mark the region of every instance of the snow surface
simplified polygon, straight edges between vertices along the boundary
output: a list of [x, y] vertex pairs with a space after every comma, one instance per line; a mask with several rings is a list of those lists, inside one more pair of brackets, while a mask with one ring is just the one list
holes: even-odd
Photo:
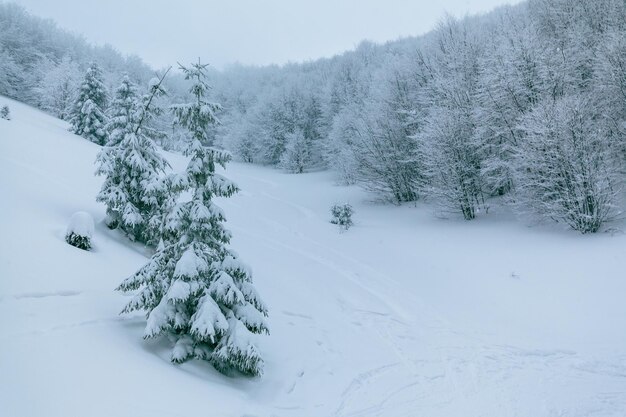
[[[67, 132], [67, 124], [7, 98], [14, 119], [0, 127], [0, 416], [216, 416], [250, 417], [349, 416], [480, 416], [495, 417], [590, 416], [626, 416], [626, 237], [622, 232], [587, 236], [546, 226], [528, 228], [501, 209], [472, 222], [437, 219], [429, 206], [381, 206], [357, 188], [335, 186], [329, 173], [294, 175], [242, 164], [230, 164], [226, 174], [243, 190], [233, 199], [219, 201], [233, 233], [232, 246], [253, 270], [256, 287], [270, 308], [270, 336], [256, 339], [267, 366], [261, 379], [228, 378], [199, 361], [172, 366], [168, 342], [142, 339], [146, 319], [142, 314], [119, 316], [129, 298], [112, 290], [145, 262], [149, 252], [103, 226], [104, 208], [94, 201], [102, 180], [93, 176], [97, 146]], [[88, 252], [71, 247], [63, 241], [67, 218], [79, 209], [95, 217], [97, 248]], [[355, 226], [344, 234], [328, 221], [331, 204], [347, 200], [355, 209]], [[177, 169], [185, 167], [181, 156], [167, 155]]]

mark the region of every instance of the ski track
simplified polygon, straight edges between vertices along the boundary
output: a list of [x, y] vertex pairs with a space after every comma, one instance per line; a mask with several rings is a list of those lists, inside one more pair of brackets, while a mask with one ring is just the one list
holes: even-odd
[[32, 299], [56, 297], [71, 297], [81, 295], [82, 293], [81, 291], [65, 290], [57, 290], [59, 291], [45, 292], [36, 292], [24, 293], [13, 295], [13, 298], [18, 300], [21, 299]]
[[35, 330], [31, 331], [14, 333], [15, 335], [22, 336], [35, 336], [44, 335], [50, 333], [61, 332], [69, 330], [74, 330], [80, 328], [92, 326], [105, 325], [115, 323], [125, 322], [129, 320], [121, 317], [108, 317], [97, 319], [87, 320], [79, 322], [53, 326], [52, 327]]
[[335, 413], [335, 416], [345, 416], [344, 410], [349, 398], [369, 383], [370, 380], [374, 379], [381, 374], [400, 364], [397, 363], [390, 364], [374, 368], [361, 373], [355, 377], [341, 394], [341, 401]]
[[[391, 300], [383, 301], [388, 307], [396, 312], [396, 316], [417, 316], [435, 327], [447, 326], [446, 320], [426, 308], [424, 303], [416, 296], [405, 291], [402, 285], [388, 275], [382, 273], [368, 263], [363, 262], [314, 240], [300, 233], [294, 235], [289, 227], [273, 219], [256, 215], [256, 218], [265, 222], [274, 229], [283, 230], [288, 234], [292, 234], [298, 241], [297, 245], [289, 245], [256, 233], [255, 238], [260, 239], [271, 239], [271, 242], [293, 252], [293, 247], [306, 248], [308, 250], [295, 250], [298, 255], [305, 257], [338, 272], [343, 276], [371, 293], [382, 300], [382, 293], [390, 293]], [[397, 306], [391, 307], [397, 299], [409, 300], [413, 307], [412, 312], [400, 311]], [[239, 228], [237, 233], [247, 233], [245, 229]], [[338, 266], [343, 264], [349, 265], [349, 268]], [[417, 307], [419, 305], [419, 314], [415, 314]], [[283, 201], [281, 198], [276, 201]], [[375, 289], [366, 283], [371, 284]]]

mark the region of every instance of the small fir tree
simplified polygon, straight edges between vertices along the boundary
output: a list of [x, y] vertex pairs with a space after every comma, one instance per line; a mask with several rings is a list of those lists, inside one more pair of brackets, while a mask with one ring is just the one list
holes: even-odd
[[85, 75], [85, 77], [80, 87], [72, 109], [70, 122], [72, 126], [71, 131], [76, 134], [80, 135], [91, 141], [100, 145], [104, 145], [106, 141], [106, 129], [107, 119], [104, 112], [107, 98], [106, 89], [103, 83], [100, 69], [96, 63], [92, 63]]
[[150, 131], [144, 128], [146, 122], [150, 118], [146, 115], [155, 111], [151, 110], [153, 101], [149, 99], [165, 93], [160, 87], [162, 79], [157, 83], [151, 83], [148, 97], [140, 102], [136, 88], [128, 77], [124, 77], [120, 86], [117, 90], [110, 110], [110, 120], [107, 126], [109, 141], [97, 157], [98, 168], [96, 173], [106, 177], [96, 200], [107, 205], [107, 225], [111, 228], [119, 227], [133, 240], [151, 244], [158, 244], [164, 214], [171, 205], [173, 198], [169, 190], [168, 181], [163, 175], [169, 164], [160, 154], [155, 144], [148, 135]]
[[[166, 92], [161, 86], [162, 82], [162, 78], [154, 77], [149, 82], [147, 92], [141, 96], [140, 101], [143, 112], [140, 120], [142, 132], [156, 143], [162, 145], [168, 142], [168, 134], [161, 128], [165, 122], [162, 119], [166, 109], [165, 104], [170, 102]], [[168, 68], [164, 76], [168, 74], [170, 69]]]
[[336, 204], [331, 207], [331, 214], [332, 216], [331, 223], [338, 225], [341, 229], [347, 230], [353, 225], [352, 216], [354, 212], [353, 208], [350, 204], [344, 203], [346, 204]]
[[147, 310], [147, 324], [144, 335], [147, 339], [166, 334], [174, 343], [171, 360], [178, 363], [193, 358], [208, 360], [220, 371], [226, 373], [234, 370], [251, 375], [261, 375], [263, 361], [252, 339], [252, 333], [268, 333], [266, 321], [267, 308], [254, 288], [250, 271], [227, 246], [231, 236], [224, 226], [224, 213], [211, 201], [215, 197], [229, 197], [237, 191], [236, 185], [216, 172], [216, 165], [224, 166], [230, 159], [230, 154], [204, 146], [208, 125], [218, 123], [214, 113], [220, 106], [204, 101], [208, 91], [206, 80], [206, 66], [199, 63], [188, 68], [180, 66], [186, 77], [193, 82], [190, 92], [196, 100], [191, 103], [173, 106], [173, 110], [178, 124], [190, 131], [190, 142], [185, 154], [191, 159], [185, 172], [172, 180], [175, 190], [190, 192], [192, 198], [175, 206], [166, 219], [162, 240], [156, 252], [146, 265], [119, 286], [122, 291], [140, 290], [122, 312]]
[[130, 79], [128, 75], [124, 75], [120, 84], [116, 90], [112, 101], [108, 109], [108, 120], [105, 128], [107, 135], [107, 140], [106, 144], [109, 148], [120, 144], [126, 134], [134, 131], [140, 110], [139, 98], [136, 85]]
[[11, 120], [10, 110], [8, 106], [9, 105], [4, 105], [0, 110], [0, 118], [7, 120]]

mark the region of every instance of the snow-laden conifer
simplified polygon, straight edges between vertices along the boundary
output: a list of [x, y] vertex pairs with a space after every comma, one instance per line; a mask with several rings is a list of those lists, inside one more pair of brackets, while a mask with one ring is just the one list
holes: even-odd
[[169, 165], [159, 152], [155, 144], [144, 129], [153, 101], [149, 98], [164, 94], [159, 83], [151, 83], [147, 97], [140, 101], [136, 87], [126, 75], [117, 89], [110, 110], [110, 118], [107, 129], [109, 139], [106, 146], [100, 152], [97, 159], [97, 174], [105, 176], [105, 180], [96, 199], [107, 206], [107, 225], [112, 228], [119, 227], [133, 240], [151, 244], [158, 243], [164, 214], [169, 208], [172, 197], [163, 174]]
[[0, 108], [0, 118], [7, 120], [11, 120], [10, 110], [8, 106], [9, 105], [5, 105]]
[[106, 141], [106, 132], [105, 128], [107, 121], [105, 110], [107, 102], [107, 93], [102, 78], [102, 74], [98, 65], [94, 62], [89, 66], [79, 90], [71, 112], [71, 131], [76, 134], [80, 135], [91, 141], [100, 145], [104, 145]]
[[345, 203], [343, 204], [334, 204], [331, 208], [331, 212], [332, 218], [330, 222], [337, 225], [344, 230], [348, 230], [353, 224], [352, 217], [354, 210], [350, 204]]
[[140, 109], [139, 99], [137, 87], [130, 79], [128, 75], [124, 75], [120, 84], [116, 90], [112, 101], [108, 110], [108, 120], [105, 128], [107, 135], [107, 141], [106, 145], [110, 147], [117, 145], [121, 142], [126, 134], [133, 131], [139, 115]]
[[171, 180], [175, 189], [188, 192], [191, 199], [178, 203], [167, 216], [163, 232], [163, 238], [156, 252], [145, 266], [119, 286], [120, 291], [138, 291], [124, 311], [147, 310], [147, 324], [143, 337], [150, 338], [165, 335], [173, 342], [171, 361], [179, 363], [192, 358], [208, 360], [221, 372], [236, 370], [245, 374], [258, 375], [262, 373], [263, 360], [253, 341], [253, 333], [268, 333], [266, 322], [267, 308], [254, 288], [250, 271], [228, 247], [231, 235], [223, 225], [225, 218], [222, 210], [213, 203], [213, 197], [230, 197], [238, 190], [236, 185], [215, 171], [217, 165], [224, 166], [231, 159], [229, 154], [203, 145], [207, 140], [206, 133], [208, 125], [217, 123], [215, 112], [220, 107], [205, 100], [209, 88], [205, 81], [206, 65], [199, 64], [181, 68], [187, 79], [192, 81], [191, 93], [195, 99], [193, 102], [174, 106], [173, 111], [179, 124], [190, 131], [190, 141], [186, 153], [190, 160], [185, 172]]

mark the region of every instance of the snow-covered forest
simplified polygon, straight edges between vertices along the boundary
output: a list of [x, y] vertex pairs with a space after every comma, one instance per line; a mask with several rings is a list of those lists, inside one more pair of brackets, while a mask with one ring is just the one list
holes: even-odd
[[197, 60], [156, 68], [109, 45], [97, 46], [14, 3], [0, 2], [0, 231], [0, 381], [0, 416], [170, 416], [208, 413], [236, 417], [279, 416], [453, 416], [622, 417], [626, 412], [626, 314], [624, 269], [626, 182], [626, 2], [622, 0], [529, 0], [463, 19], [444, 15], [430, 32], [381, 44], [367, 41], [334, 57], [281, 65], [213, 67], [205, 50]]
[[[355, 50], [334, 57], [301, 64], [267, 67], [233, 66], [224, 71], [210, 71], [211, 97], [222, 106], [217, 116], [221, 123], [208, 131], [207, 141], [232, 152], [238, 160], [277, 167], [293, 173], [331, 168], [343, 184], [359, 184], [382, 199], [397, 203], [424, 199], [432, 203], [442, 215], [458, 215], [470, 221], [494, 205], [508, 204], [531, 219], [547, 219], [559, 222], [583, 233], [593, 232], [623, 212], [621, 197], [626, 143], [626, 7], [622, 1], [533, 0], [513, 7], [503, 7], [486, 15], [464, 19], [444, 18], [434, 31], [422, 37], [404, 39], [381, 45], [364, 42]], [[123, 57], [111, 47], [96, 48], [13, 5], [0, 5], [0, 92], [67, 120], [82, 75], [92, 60], [102, 67], [106, 96], [111, 96], [124, 73], [136, 83], [145, 86], [155, 73], [137, 57]], [[171, 127], [171, 117], [167, 111], [159, 122], [165, 133], [158, 141], [167, 149], [182, 149], [184, 132]], [[174, 74], [165, 81], [166, 101], [175, 102], [187, 95], [183, 77]]]

